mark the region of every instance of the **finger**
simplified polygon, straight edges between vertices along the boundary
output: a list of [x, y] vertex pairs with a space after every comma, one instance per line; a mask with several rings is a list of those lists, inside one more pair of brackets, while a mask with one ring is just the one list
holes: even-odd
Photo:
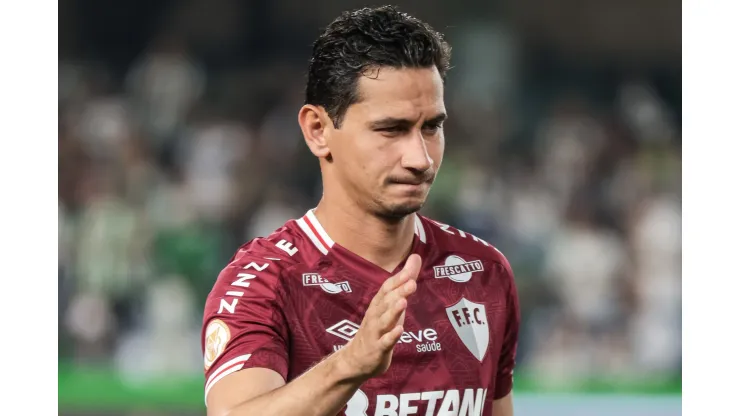
[[[390, 281], [395, 278], [395, 276], [388, 279], [381, 287], [381, 288], [372, 299], [368, 308], [366, 314], [370, 314], [376, 316], [380, 316], [387, 308], [389, 304], [389, 298], [397, 286], [394, 282]], [[391, 285], [393, 287], [391, 290]]]
[[386, 280], [381, 287], [378, 294], [386, 295], [396, 289], [400, 285], [409, 280], [409, 273], [403, 273], [403, 269], [402, 271], [387, 279]]
[[398, 274], [406, 276], [403, 280], [417, 280], [418, 276], [421, 269], [422, 263], [421, 257], [417, 254], [411, 254], [407, 260], [403, 268]]
[[409, 280], [403, 285], [398, 288], [396, 292], [398, 292], [401, 296], [405, 298], [408, 297], [415, 292], [418, 286], [416, 281], [414, 280]]
[[[376, 306], [381, 303], [384, 299], [386, 297], [400, 286], [410, 280], [417, 280], [421, 265], [421, 257], [417, 254], [412, 254], [407, 260], [402, 270], [398, 273], [385, 281], [378, 292], [371, 301], [370, 306]], [[415, 285], [413, 288], [406, 296], [415, 290]]]
[[[382, 318], [384, 314], [393, 308], [397, 304], [399, 300], [405, 300], [416, 291], [417, 287], [416, 281], [410, 280], [382, 298], [378, 299], [372, 309], [372, 311], [368, 310], [367, 314], [378, 318]], [[377, 321], [382, 322], [381, 327], [385, 328], [387, 322], [380, 319]]]
[[386, 306], [386, 308], [392, 305], [400, 299], [405, 299], [415, 292], [417, 288], [417, 283], [413, 280], [409, 280], [384, 297], [382, 301]]
[[382, 349], [386, 351], [393, 348], [400, 338], [403, 332], [403, 328], [401, 325], [397, 325], [388, 332], [383, 335], [380, 340], [380, 344]]
[[379, 328], [378, 326], [379, 333], [383, 333], [389, 330], [396, 324], [405, 310], [407, 305], [407, 300], [402, 298], [397, 300], [394, 304], [388, 307], [383, 313], [378, 320]]

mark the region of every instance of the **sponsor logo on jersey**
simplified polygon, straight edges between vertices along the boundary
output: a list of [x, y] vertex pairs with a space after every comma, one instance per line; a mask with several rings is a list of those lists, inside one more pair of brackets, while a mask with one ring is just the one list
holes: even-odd
[[[438, 334], [433, 328], [428, 328], [421, 330], [403, 332], [397, 344], [414, 344], [417, 352], [432, 352], [441, 350], [441, 344], [437, 342]], [[327, 332], [349, 342], [359, 330], [359, 325], [351, 321], [345, 319], [337, 323], [326, 329]], [[340, 349], [345, 345], [334, 345], [334, 352]]]
[[367, 412], [369, 405], [369, 399], [367, 395], [359, 388], [350, 399], [347, 403], [347, 406], [344, 414], [347, 416], [367, 416]]
[[228, 290], [220, 301], [218, 312], [220, 314], [227, 312], [234, 314], [240, 299], [245, 295], [246, 291], [250, 286], [252, 280], [258, 277], [256, 274], [248, 273], [244, 271], [253, 269], [260, 272], [265, 270], [271, 263], [265, 263], [261, 265], [254, 262], [251, 262], [242, 268], [242, 272], [236, 274], [237, 279], [231, 283], [229, 289], [233, 289], [232, 286], [240, 289], [238, 290]]
[[224, 351], [231, 336], [228, 326], [221, 319], [213, 319], [207, 326], [205, 332], [205, 340], [204, 363], [205, 369], [208, 370], [216, 360]]
[[313, 273], [304, 273], [302, 276], [303, 286], [320, 286], [322, 290], [328, 293], [333, 294], [344, 292], [352, 292], [349, 282], [346, 281], [335, 283], [330, 282], [319, 275], [321, 274]]
[[463, 298], [454, 305], [446, 308], [447, 316], [460, 339], [467, 348], [478, 360], [482, 362], [487, 350], [489, 342], [489, 330], [485, 308], [484, 304], [479, 304]]
[[327, 332], [338, 337], [347, 341], [350, 341], [359, 330], [359, 326], [353, 322], [345, 319], [337, 323], [326, 329]]
[[375, 410], [372, 414], [367, 412], [371, 400], [362, 390], [358, 389], [348, 402], [344, 416], [386, 416], [419, 415], [474, 416], [482, 416], [487, 389], [479, 388], [469, 388], [462, 390], [458, 389], [403, 393], [399, 395], [391, 394], [380, 394], [375, 397]]
[[456, 255], [451, 255], [446, 258], [444, 265], [434, 266], [434, 272], [435, 278], [448, 278], [455, 282], [461, 283], [468, 282], [471, 278], [473, 273], [480, 272], [484, 270], [482, 262], [479, 260], [467, 261]]

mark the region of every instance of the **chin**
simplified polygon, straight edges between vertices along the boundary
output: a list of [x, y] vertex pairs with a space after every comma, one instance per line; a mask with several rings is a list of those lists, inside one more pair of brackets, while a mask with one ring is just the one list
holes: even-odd
[[382, 217], [389, 219], [394, 219], [399, 220], [404, 218], [407, 216], [420, 211], [424, 204], [424, 200], [419, 201], [416, 200], [412, 201], [408, 201], [382, 204], [377, 214]]

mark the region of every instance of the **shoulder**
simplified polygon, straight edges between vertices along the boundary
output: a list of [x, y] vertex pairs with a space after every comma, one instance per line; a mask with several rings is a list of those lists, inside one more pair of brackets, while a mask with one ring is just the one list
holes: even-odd
[[267, 236], [252, 239], [239, 247], [218, 275], [209, 298], [220, 298], [229, 293], [236, 294], [242, 294], [238, 297], [273, 296], [285, 271], [304, 261], [299, 248], [303, 245], [301, 234], [296, 232], [291, 220], [283, 226]]
[[276, 265], [275, 270], [284, 270], [295, 265], [312, 261], [312, 244], [300, 229], [295, 220], [291, 219], [267, 236], [254, 238], [239, 247], [230, 260], [225, 269], [243, 267], [250, 263], [266, 260]]
[[429, 243], [435, 246], [438, 251], [442, 253], [455, 253], [487, 261], [487, 262], [500, 265], [506, 274], [513, 279], [513, 274], [510, 263], [504, 254], [492, 244], [472, 234], [449, 225], [423, 216], [419, 216], [426, 232], [426, 237]]

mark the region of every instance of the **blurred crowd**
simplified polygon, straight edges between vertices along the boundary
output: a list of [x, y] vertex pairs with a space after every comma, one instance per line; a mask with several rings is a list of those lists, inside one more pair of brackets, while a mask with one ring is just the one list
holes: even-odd
[[[129, 65], [114, 68], [92, 60], [62, 59], [59, 66], [59, 301], [60, 358], [81, 365], [112, 365], [126, 377], [137, 379], [167, 375], [189, 376], [202, 373], [199, 337], [203, 302], [220, 270], [241, 243], [268, 233], [315, 205], [321, 194], [319, 165], [305, 147], [295, 118], [302, 103], [306, 55], [296, 63], [277, 58], [230, 66], [212, 57], [214, 51], [175, 31], [165, 31], [150, 40], [147, 47]], [[534, 64], [518, 59], [517, 43], [502, 26], [470, 26], [451, 28], [454, 66], [445, 90], [449, 120], [444, 127], [448, 150], [424, 214], [470, 232], [496, 245], [509, 259], [516, 274], [523, 314], [518, 370], [558, 383], [604, 377], [645, 377], [681, 371], [681, 150], [680, 111], [647, 77], [631, 74], [614, 78], [606, 93], [594, 93], [594, 84], [571, 82], [562, 70], [545, 77], [524, 77]], [[227, 24], [211, 42], [222, 46], [229, 35]]]

